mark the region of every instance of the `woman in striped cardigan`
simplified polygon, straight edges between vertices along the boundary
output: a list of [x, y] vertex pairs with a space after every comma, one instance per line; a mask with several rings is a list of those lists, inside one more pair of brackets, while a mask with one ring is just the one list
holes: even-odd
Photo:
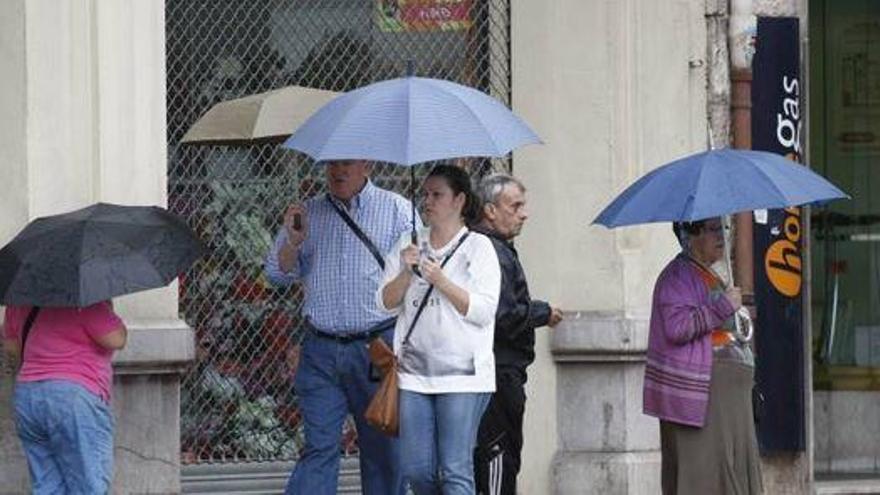
[[747, 343], [734, 324], [734, 317], [741, 304], [741, 293], [737, 287], [727, 287], [711, 266], [723, 257], [724, 241], [720, 218], [673, 224], [683, 251], [667, 265], [655, 283], [644, 385], [644, 413], [660, 419], [662, 462], [662, 485], [664, 495], [709, 493], [754, 494], [762, 492], [760, 465], [752, 413], [751, 394], [754, 371], [754, 359]]

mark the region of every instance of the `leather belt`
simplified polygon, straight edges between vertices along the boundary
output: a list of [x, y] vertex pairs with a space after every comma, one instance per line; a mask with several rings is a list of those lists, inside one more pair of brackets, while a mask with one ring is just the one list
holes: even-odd
[[378, 326], [364, 332], [352, 333], [331, 333], [320, 330], [306, 320], [306, 327], [317, 337], [345, 344], [362, 341], [367, 341], [381, 334], [394, 326], [394, 320], [390, 322], [384, 322]]

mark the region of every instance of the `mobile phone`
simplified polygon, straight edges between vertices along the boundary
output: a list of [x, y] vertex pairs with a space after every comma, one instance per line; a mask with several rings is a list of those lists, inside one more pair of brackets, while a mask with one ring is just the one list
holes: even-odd
[[299, 212], [294, 214], [293, 223], [293, 229], [298, 231], [302, 229], [302, 216]]

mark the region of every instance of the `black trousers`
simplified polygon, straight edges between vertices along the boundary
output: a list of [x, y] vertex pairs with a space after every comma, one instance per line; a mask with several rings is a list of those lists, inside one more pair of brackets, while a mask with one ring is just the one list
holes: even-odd
[[481, 495], [515, 495], [517, 476], [520, 470], [523, 441], [523, 420], [525, 404], [524, 377], [518, 373], [508, 373], [498, 372], [496, 379], [496, 390], [482, 419], [478, 435], [478, 445], [475, 454], [475, 476], [477, 493]]

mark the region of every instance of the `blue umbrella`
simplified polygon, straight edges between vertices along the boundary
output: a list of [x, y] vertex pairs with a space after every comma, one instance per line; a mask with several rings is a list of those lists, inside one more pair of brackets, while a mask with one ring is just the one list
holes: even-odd
[[[720, 149], [691, 155], [662, 166], [645, 175], [625, 190], [606, 207], [593, 222], [610, 228], [638, 224], [673, 221], [696, 221], [748, 210], [782, 208], [850, 197], [825, 179], [807, 168], [774, 153], [746, 150]], [[746, 311], [740, 311], [735, 321], [738, 333], [746, 340], [751, 339], [751, 331], [742, 332], [742, 321], [747, 322], [746, 327], [751, 328], [750, 319]], [[730, 274], [729, 252], [725, 249], [726, 266]]]
[[381, 161], [407, 166], [435, 160], [474, 156], [489, 157], [503, 156], [519, 146], [540, 142], [539, 138], [526, 124], [495, 98], [469, 87], [443, 80], [409, 76], [376, 83], [342, 94], [323, 106], [292, 134], [282, 146], [300, 151], [319, 161], [354, 159]]
[[782, 208], [850, 197], [821, 176], [805, 167], [774, 153], [746, 150], [721, 149], [690, 155], [660, 167], [645, 175], [621, 193], [598, 216], [593, 222], [610, 228], [628, 225], [673, 221], [694, 221], [749, 210]]

